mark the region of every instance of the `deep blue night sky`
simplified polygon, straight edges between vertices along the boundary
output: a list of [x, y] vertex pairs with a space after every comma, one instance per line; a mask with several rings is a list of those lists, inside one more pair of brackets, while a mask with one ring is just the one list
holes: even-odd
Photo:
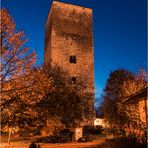
[[[82, 6], [92, 8], [93, 10], [94, 18], [94, 40], [95, 62], [95, 89], [96, 97], [100, 97], [102, 91], [105, 85], [107, 79], [110, 72], [120, 67], [125, 68], [133, 72], [137, 72], [139, 68], [144, 67], [146, 70], [147, 58], [147, 0], [60, 0], [60, 1], [74, 4]], [[44, 47], [44, 33], [46, 18], [48, 14], [52, 1], [53, 0], [2, 0], [2, 6], [9, 10], [10, 14], [14, 17], [17, 27], [19, 30], [23, 29], [29, 38], [29, 42], [26, 44], [32, 49], [36, 49], [39, 58], [38, 63], [43, 63]]]

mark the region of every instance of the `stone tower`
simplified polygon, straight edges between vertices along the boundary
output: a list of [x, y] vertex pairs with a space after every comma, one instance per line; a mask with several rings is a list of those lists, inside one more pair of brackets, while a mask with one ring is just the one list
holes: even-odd
[[88, 98], [89, 104], [90, 105], [83, 108], [84, 112], [87, 110], [86, 114], [90, 114], [86, 121], [84, 117], [85, 124], [89, 124], [87, 121], [93, 123], [94, 113], [94, 52], [93, 47], [92, 16], [92, 9], [82, 7], [55, 1], [54, 1], [51, 7], [46, 23], [45, 40], [44, 63], [47, 64], [47, 63], [51, 65], [58, 65], [68, 71], [70, 77], [74, 84], [77, 83], [77, 80], [80, 76], [87, 84], [87, 88], [84, 89], [83, 93], [87, 93], [91, 94], [89, 100]]

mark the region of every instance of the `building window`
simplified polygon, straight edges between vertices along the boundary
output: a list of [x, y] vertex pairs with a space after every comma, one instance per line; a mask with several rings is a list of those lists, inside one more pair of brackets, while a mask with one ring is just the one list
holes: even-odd
[[72, 84], [75, 84], [76, 82], [76, 77], [72, 77], [71, 81], [72, 79]]
[[76, 63], [76, 56], [70, 56], [70, 60], [69, 58], [70, 63]]

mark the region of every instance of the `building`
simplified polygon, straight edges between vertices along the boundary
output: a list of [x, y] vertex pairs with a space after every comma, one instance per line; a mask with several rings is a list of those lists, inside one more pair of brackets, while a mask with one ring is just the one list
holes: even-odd
[[97, 126], [102, 126], [104, 128], [109, 128], [109, 125], [105, 119], [100, 117], [101, 118], [96, 118], [94, 122], [94, 125]]
[[69, 75], [71, 81], [75, 86], [80, 78], [86, 84], [80, 93], [86, 93], [91, 94], [88, 100], [89, 102], [89, 106], [84, 106], [82, 109], [84, 114], [86, 110], [87, 110], [87, 117], [84, 115], [84, 120], [80, 123], [83, 125], [92, 123], [93, 125], [95, 115], [94, 114], [94, 60], [93, 37], [93, 30], [92, 23], [93, 25], [92, 14], [92, 9], [82, 7], [64, 3], [56, 1], [53, 1], [46, 23], [45, 38], [44, 63], [53, 66], [57, 65], [61, 67], [67, 71]]
[[[125, 98], [125, 99], [121, 102], [125, 105], [137, 107], [138, 115], [139, 118], [141, 122], [146, 127], [148, 114], [148, 100], [147, 91], [147, 87], [146, 87], [129, 96]], [[144, 134], [144, 131], [138, 130], [140, 129], [137, 129], [136, 125], [134, 125], [130, 123], [129, 124], [126, 129], [127, 133], [138, 134], [139, 136]]]
[[121, 102], [125, 104], [138, 105], [139, 116], [141, 121], [145, 123], [146, 123], [148, 112], [147, 107], [148, 109], [148, 100], [147, 91], [147, 87], [143, 89], [142, 89], [135, 93], [125, 98], [125, 99]]

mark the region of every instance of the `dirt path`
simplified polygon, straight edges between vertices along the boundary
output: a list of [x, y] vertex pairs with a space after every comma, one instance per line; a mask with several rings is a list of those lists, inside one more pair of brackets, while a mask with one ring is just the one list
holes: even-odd
[[[57, 144], [40, 144], [41, 146], [41, 148], [84, 148], [89, 147], [103, 143], [105, 140], [96, 140], [96, 141], [84, 143], [69, 143], [59, 144], [61, 143]], [[29, 147], [29, 143], [19, 142], [12, 142], [9, 147], [7, 143], [1, 143], [1, 147], [0, 148], [27, 148]]]

